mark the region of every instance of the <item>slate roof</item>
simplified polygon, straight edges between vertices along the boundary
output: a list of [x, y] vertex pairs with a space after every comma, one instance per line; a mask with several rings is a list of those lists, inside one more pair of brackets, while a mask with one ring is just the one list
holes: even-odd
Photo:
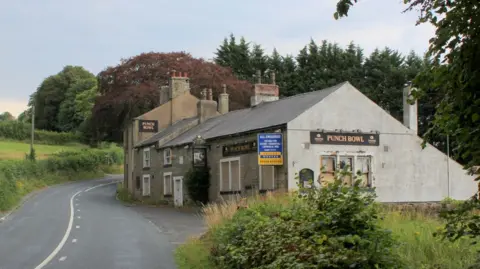
[[191, 117], [193, 118], [188, 118], [180, 120], [176, 122], [172, 125], [168, 127], [163, 129], [159, 132], [155, 134], [151, 137], [142, 141], [141, 141], [135, 145], [135, 147], [139, 147], [151, 144], [153, 144], [157, 141], [163, 137], [172, 133], [179, 128], [182, 128], [187, 125], [193, 123], [193, 122], [198, 120], [198, 118], [196, 117]]
[[[240, 110], [233, 111], [226, 114], [214, 117], [192, 128], [159, 147], [163, 148], [186, 144], [190, 143], [199, 135], [206, 140], [219, 137], [261, 129], [282, 125], [291, 121], [332, 93], [349, 83], [344, 82], [325, 89], [293, 96], [270, 102], [263, 102], [256, 106]], [[169, 129], [176, 129], [175, 124], [163, 130], [170, 133]], [[157, 140], [164, 135], [155, 135]]]

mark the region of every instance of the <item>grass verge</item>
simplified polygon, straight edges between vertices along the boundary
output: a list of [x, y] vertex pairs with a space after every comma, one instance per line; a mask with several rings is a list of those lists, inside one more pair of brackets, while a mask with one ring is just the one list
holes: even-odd
[[[30, 144], [16, 141], [0, 140], [0, 160], [21, 160], [25, 159], [25, 155], [30, 151]], [[79, 144], [57, 145], [45, 145], [39, 144], [34, 146], [38, 160], [45, 159], [54, 154], [61, 151], [77, 151], [82, 149], [89, 148], [85, 145]]]
[[[472, 246], [470, 241], [466, 239], [455, 242], [443, 241], [439, 238], [433, 236], [434, 232], [443, 227], [443, 223], [430, 212], [415, 212], [384, 209], [382, 212], [383, 218], [379, 220], [382, 227], [391, 230], [395, 239], [399, 242], [399, 247], [394, 249], [410, 269], [453, 269], [466, 268], [473, 264], [480, 248]], [[254, 197], [237, 201], [228, 201], [218, 204], [210, 204], [203, 208], [204, 220], [210, 231], [201, 238], [192, 238], [175, 250], [175, 259], [179, 269], [207, 268], [214, 269], [222, 269], [215, 266], [209, 258], [212, 247], [211, 237], [207, 235], [214, 233], [216, 228], [221, 227], [233, 217], [239, 208], [248, 204], [249, 207], [257, 203], [284, 204], [289, 200], [286, 194], [275, 194], [268, 197]]]

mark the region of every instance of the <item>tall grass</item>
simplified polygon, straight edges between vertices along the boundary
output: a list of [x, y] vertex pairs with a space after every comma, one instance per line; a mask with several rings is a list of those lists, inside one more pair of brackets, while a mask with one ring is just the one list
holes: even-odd
[[[16, 121], [0, 121], [0, 138], [13, 140], [20, 141], [25, 141], [30, 140], [31, 134], [31, 125], [27, 123]], [[71, 143], [77, 143], [81, 141], [81, 136], [80, 134], [65, 132], [56, 132], [40, 130], [34, 130], [34, 136], [36, 143], [55, 145], [63, 145]]]
[[[421, 210], [411, 207], [385, 207], [381, 207], [383, 219], [379, 220], [381, 226], [392, 231], [394, 237], [399, 242], [399, 246], [396, 250], [411, 269], [457, 269], [466, 268], [473, 263], [480, 248], [472, 246], [469, 240], [465, 239], [452, 243], [433, 236], [434, 232], [443, 227], [442, 221], [436, 217], [436, 210]], [[240, 197], [219, 203], [206, 205], [203, 209], [205, 225], [209, 228], [209, 232], [201, 238], [191, 239], [176, 250], [176, 261], [180, 269], [207, 268], [215, 268], [208, 258], [211, 246], [208, 235], [233, 217], [240, 207], [254, 206], [258, 203], [265, 203], [275, 206], [286, 205], [296, 193], [290, 192], [269, 193], [265, 196], [257, 196], [245, 198]]]

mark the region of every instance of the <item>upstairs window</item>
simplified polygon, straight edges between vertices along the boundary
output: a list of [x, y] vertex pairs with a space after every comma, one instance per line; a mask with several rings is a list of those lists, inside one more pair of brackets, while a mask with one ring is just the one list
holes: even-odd
[[172, 163], [172, 150], [169, 148], [168, 148], [164, 150], [164, 165], [171, 165]]
[[150, 148], [145, 148], [143, 151], [143, 168], [149, 168], [151, 164], [150, 159]]

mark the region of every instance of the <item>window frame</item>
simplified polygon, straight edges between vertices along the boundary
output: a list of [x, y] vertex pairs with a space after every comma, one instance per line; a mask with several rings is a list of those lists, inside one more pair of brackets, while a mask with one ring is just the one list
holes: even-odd
[[[171, 172], [164, 172], [163, 175], [163, 194], [164, 196], [169, 195], [173, 195], [173, 173]], [[167, 193], [166, 182], [166, 177], [167, 177], [170, 176], [170, 193]]]
[[[170, 148], [165, 148], [163, 152], [163, 159], [164, 165], [171, 165], [172, 163], [172, 149]], [[168, 153], [170, 154], [167, 154]]]
[[[219, 160], [219, 173], [220, 171], [219, 178], [219, 189], [220, 193], [225, 192], [230, 192], [241, 193], [242, 186], [241, 185], [242, 180], [241, 177], [241, 158], [239, 157], [231, 157], [229, 158], [224, 158]], [[232, 174], [231, 163], [235, 161], [238, 161], [238, 178], [239, 182], [238, 183], [239, 189], [237, 190], [232, 190]], [[227, 191], [223, 187], [223, 178], [222, 163], [226, 163], [224, 162], [229, 162], [228, 168], [229, 166], [229, 186]]]
[[[358, 168], [357, 161], [358, 158], [369, 158], [370, 161], [369, 166], [369, 170], [367, 180], [367, 185], [370, 189], [374, 187], [374, 181], [375, 167], [374, 163], [375, 161], [375, 157], [373, 153], [369, 152], [360, 153], [352, 152], [336, 152], [333, 155], [332, 152], [320, 152], [319, 157], [320, 157], [321, 165], [323, 158], [328, 157], [335, 159], [335, 165], [333, 175], [336, 170], [341, 170], [340, 166], [340, 162], [341, 158], [352, 158], [352, 166], [350, 167], [350, 171], [352, 174], [352, 178], [357, 175], [357, 166]], [[319, 169], [320, 174], [319, 175], [321, 178], [325, 173], [332, 174], [332, 172], [326, 172], [322, 171], [322, 165]], [[336, 168], [338, 164], [338, 169]]]
[[[151, 166], [151, 152], [149, 147], [145, 148], [143, 150], [142, 160], [143, 168], [150, 168]], [[148, 153], [148, 159], [145, 158], [147, 153]], [[148, 164], [145, 163], [148, 162]]]
[[[150, 196], [151, 194], [151, 175], [149, 174], [143, 174], [142, 177], [142, 196]], [[148, 179], [148, 193], [146, 193], [145, 183], [145, 179]]]

